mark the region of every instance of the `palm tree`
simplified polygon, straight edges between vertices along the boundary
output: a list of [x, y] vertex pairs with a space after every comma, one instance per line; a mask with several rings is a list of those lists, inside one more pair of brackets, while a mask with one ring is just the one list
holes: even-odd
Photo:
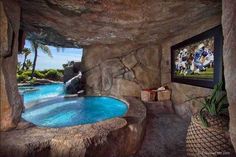
[[21, 62], [18, 62], [17, 65], [17, 73], [20, 71], [21, 67]]
[[33, 65], [31, 61], [28, 59], [27, 59], [25, 64], [26, 68], [26, 70], [29, 70], [32, 66]]
[[32, 51], [28, 48], [23, 48], [23, 49], [20, 53], [20, 54], [24, 54], [24, 59], [21, 70], [24, 70], [26, 66], [26, 63], [27, 57], [31, 52]]
[[33, 78], [36, 65], [38, 54], [38, 49], [39, 49], [44, 53], [48, 55], [49, 57], [53, 57], [52, 56], [51, 52], [48, 46], [46, 45], [44, 45], [35, 40], [30, 40], [31, 46], [31, 48], [35, 55], [34, 56], [32, 71], [31, 75], [31, 79]]

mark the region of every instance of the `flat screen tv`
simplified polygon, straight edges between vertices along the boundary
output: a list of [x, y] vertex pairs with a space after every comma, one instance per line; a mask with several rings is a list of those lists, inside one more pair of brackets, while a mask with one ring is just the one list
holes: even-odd
[[204, 87], [211, 88], [220, 81], [222, 80], [222, 49], [223, 45], [222, 28], [221, 26], [217, 26], [200, 34], [186, 40], [171, 47], [171, 78], [172, 82], [175, 82], [187, 84]]

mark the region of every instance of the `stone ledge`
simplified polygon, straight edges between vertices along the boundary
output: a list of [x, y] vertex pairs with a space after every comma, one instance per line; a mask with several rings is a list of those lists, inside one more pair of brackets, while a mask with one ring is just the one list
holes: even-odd
[[59, 156], [64, 157], [64, 156], [77, 157], [93, 157], [91, 156], [102, 157], [106, 156], [125, 157], [135, 154], [140, 147], [143, 139], [146, 122], [146, 108], [140, 100], [132, 97], [125, 97], [123, 100], [128, 103], [129, 109], [127, 113], [124, 117], [111, 119], [92, 124], [80, 125], [71, 127], [59, 128], [46, 128], [34, 126], [27, 128], [22, 127], [22, 129], [14, 130], [7, 132], [0, 132], [1, 139], [0, 148], [0, 157], [8, 157], [45, 156], [55, 157]]

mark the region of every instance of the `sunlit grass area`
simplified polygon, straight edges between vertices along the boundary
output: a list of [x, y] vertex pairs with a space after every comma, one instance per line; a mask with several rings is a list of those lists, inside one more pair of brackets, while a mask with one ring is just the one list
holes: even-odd
[[198, 73], [188, 74], [186, 75], [178, 73], [180, 72], [176, 73], [177, 78], [178, 77], [193, 78], [193, 79], [197, 78], [195, 79], [213, 79], [214, 75], [214, 68], [207, 68], [206, 71], [201, 71]]

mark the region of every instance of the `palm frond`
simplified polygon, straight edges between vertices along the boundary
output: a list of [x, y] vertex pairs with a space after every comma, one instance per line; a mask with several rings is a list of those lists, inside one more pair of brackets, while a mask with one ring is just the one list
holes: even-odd
[[220, 83], [215, 85], [210, 99], [210, 103], [216, 103], [214, 101], [216, 100], [217, 96], [218, 93], [222, 85], [222, 82], [220, 82]]
[[21, 54], [25, 54], [23, 55], [28, 56], [31, 52], [32, 51], [28, 48], [23, 48]]
[[31, 50], [35, 53], [35, 51], [38, 47], [38, 45], [37, 41], [33, 40], [29, 40], [31, 46]]
[[53, 57], [51, 51], [47, 45], [39, 44], [38, 45], [40, 49], [41, 49], [43, 53], [47, 54], [48, 56], [52, 58]]
[[208, 123], [204, 115], [204, 112], [203, 112], [205, 108], [202, 108], [200, 112], [200, 116], [199, 114], [200, 118], [200, 119], [204, 127], [208, 127]]
[[210, 97], [206, 97], [204, 98], [204, 102], [201, 104], [203, 105], [201, 110], [200, 113], [200, 118], [204, 126], [207, 126], [207, 122], [205, 117], [204, 116], [203, 111], [213, 116], [220, 116], [218, 115], [224, 114], [228, 112], [228, 106], [229, 106], [227, 98], [226, 92], [222, 91], [223, 83], [221, 82], [216, 85], [215, 85], [211, 95]]

